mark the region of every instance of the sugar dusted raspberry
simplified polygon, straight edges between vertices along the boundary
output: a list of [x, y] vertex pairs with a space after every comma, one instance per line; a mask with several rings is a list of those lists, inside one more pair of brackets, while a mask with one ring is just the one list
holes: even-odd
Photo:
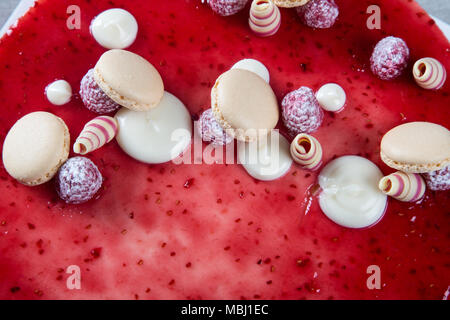
[[312, 90], [307, 87], [300, 87], [300, 88], [287, 94], [282, 101], [282, 118], [285, 125], [293, 136], [294, 136], [300, 133], [310, 133], [318, 129], [322, 123], [323, 119], [323, 112]]
[[249, 0], [209, 0], [209, 4], [213, 11], [222, 16], [227, 16], [235, 14], [244, 8], [248, 1]]
[[67, 160], [61, 167], [58, 172], [56, 179], [56, 190], [60, 198], [67, 203], [74, 204], [78, 204], [83, 203], [93, 198], [94, 196], [101, 187], [103, 179], [101, 174], [96, 165], [90, 160], [84, 157], [75, 157]]
[[333, 26], [339, 14], [339, 9], [334, 0], [311, 0], [306, 4], [297, 8], [297, 12], [303, 24], [313, 28], [329, 28]]
[[448, 166], [443, 169], [436, 171], [428, 173], [423, 174], [424, 177], [428, 187], [431, 190], [437, 191], [441, 191], [450, 190], [450, 166]]
[[409, 49], [406, 43], [400, 38], [389, 36], [379, 41], [375, 47], [370, 60], [372, 72], [383, 80], [391, 80], [396, 78], [401, 75], [403, 71], [407, 66], [409, 55]]
[[225, 145], [233, 141], [234, 138], [230, 135], [226, 133], [213, 116], [212, 109], [207, 109], [209, 110], [204, 111], [200, 117], [198, 129], [203, 141], [212, 143], [213, 145], [220, 146]]
[[80, 95], [83, 102], [87, 109], [88, 109], [99, 114], [106, 114], [118, 110], [121, 106], [115, 102], [105, 94], [101, 88], [98, 85], [94, 79], [94, 70], [91, 68], [83, 78], [80, 85]]

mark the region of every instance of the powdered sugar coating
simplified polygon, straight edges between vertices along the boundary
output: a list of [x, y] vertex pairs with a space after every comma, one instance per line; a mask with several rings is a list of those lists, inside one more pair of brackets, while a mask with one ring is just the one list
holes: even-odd
[[99, 114], [105, 114], [110, 113], [119, 109], [120, 105], [115, 102], [105, 94], [103, 90], [99, 87], [94, 78], [94, 70], [90, 69], [81, 81], [80, 88], [80, 95], [83, 102], [87, 109], [88, 109]]
[[61, 199], [70, 204], [78, 204], [86, 202], [94, 197], [94, 196], [101, 187], [103, 180], [102, 176], [98, 168], [90, 159], [83, 157], [75, 157], [67, 160], [63, 166], [59, 170], [56, 177], [56, 191]]
[[229, 16], [235, 14], [244, 8], [248, 1], [249, 0], [209, 0], [209, 4], [213, 11], [222, 16]]
[[372, 72], [383, 80], [391, 80], [396, 78], [401, 75], [404, 70], [407, 66], [409, 58], [409, 49], [406, 43], [400, 38], [389, 36], [379, 41], [375, 47], [370, 60]]
[[285, 125], [288, 129], [291, 135], [295, 136], [301, 133], [310, 133], [318, 129], [322, 123], [323, 119], [323, 112], [312, 90], [307, 87], [300, 87], [300, 88], [287, 94], [282, 101], [282, 118]]
[[339, 9], [334, 0], [310, 0], [307, 4], [297, 7], [297, 12], [303, 24], [313, 28], [329, 28], [333, 26], [339, 14]]
[[450, 190], [450, 166], [448, 166], [443, 169], [436, 171], [423, 174], [424, 177], [428, 187], [431, 190], [437, 191], [441, 191]]
[[199, 122], [198, 130], [201, 135], [203, 141], [211, 143], [216, 146], [222, 146], [232, 142], [234, 138], [230, 135], [226, 133], [226, 132], [219, 124], [216, 120], [212, 113], [212, 109], [207, 109], [209, 110], [204, 111], [200, 117]]

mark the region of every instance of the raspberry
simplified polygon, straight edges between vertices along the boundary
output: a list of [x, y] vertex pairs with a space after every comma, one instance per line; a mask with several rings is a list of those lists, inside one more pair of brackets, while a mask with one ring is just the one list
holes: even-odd
[[311, 133], [320, 127], [323, 119], [323, 112], [312, 90], [307, 87], [300, 87], [300, 88], [287, 94], [282, 101], [282, 118], [285, 125], [288, 129], [290, 133], [294, 136], [300, 133]]
[[379, 41], [375, 47], [370, 60], [372, 72], [383, 80], [391, 80], [400, 76], [407, 65], [409, 57], [409, 49], [406, 43], [400, 38], [389, 36]]
[[303, 24], [313, 28], [329, 28], [333, 26], [339, 14], [339, 9], [334, 0], [310, 0], [307, 4], [301, 6], [296, 9], [299, 16]]
[[248, 1], [249, 0], [209, 0], [209, 4], [213, 11], [222, 16], [227, 16], [235, 14], [244, 8]]
[[443, 169], [436, 171], [428, 173], [423, 174], [424, 177], [428, 187], [431, 190], [437, 191], [441, 191], [450, 190], [450, 166], [448, 166]]
[[207, 142], [211, 142], [214, 146], [220, 146], [225, 145], [233, 141], [234, 138], [230, 135], [226, 133], [216, 120], [212, 113], [212, 109], [207, 109], [209, 110], [204, 111], [200, 117], [199, 122], [198, 130], [201, 135], [203, 141]]
[[70, 204], [78, 204], [83, 203], [93, 198], [94, 196], [101, 187], [103, 179], [101, 174], [96, 165], [90, 160], [84, 157], [75, 157], [67, 160], [64, 165], [62, 165], [57, 174], [56, 181], [56, 191], [61, 199]]
[[98, 85], [94, 79], [94, 70], [90, 69], [81, 81], [80, 88], [80, 95], [83, 102], [87, 109], [88, 109], [99, 114], [106, 114], [115, 111], [120, 108], [120, 105], [115, 102], [105, 94], [102, 90]]

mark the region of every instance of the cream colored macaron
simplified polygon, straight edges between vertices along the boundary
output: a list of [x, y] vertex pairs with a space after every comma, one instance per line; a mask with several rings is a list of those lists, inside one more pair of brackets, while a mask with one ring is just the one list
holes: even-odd
[[14, 178], [25, 185], [32, 186], [42, 184], [50, 180], [56, 173], [59, 168], [67, 159], [69, 154], [70, 140], [70, 136], [68, 128], [62, 119], [48, 112], [33, 112], [19, 119], [13, 126], [8, 133], [4, 141], [2, 157], [6, 171]]
[[386, 133], [382, 139], [380, 155], [383, 161], [389, 166], [398, 170], [409, 173], [422, 173], [435, 171], [443, 168], [450, 164], [450, 131], [443, 126], [428, 122], [412, 122], [397, 126]]
[[220, 75], [211, 91], [211, 103], [214, 116], [221, 126], [225, 129], [231, 129], [232, 133], [236, 139], [243, 141], [255, 141], [261, 133], [269, 133], [276, 125], [279, 119], [279, 110], [276, 97], [270, 85], [264, 81], [261, 77], [254, 73], [243, 69], [232, 69]]
[[152, 64], [140, 56], [129, 51], [117, 49], [106, 51], [99, 59], [94, 69], [94, 79], [102, 90], [115, 102], [129, 109], [136, 111], [146, 111], [156, 107], [160, 102], [163, 96], [164, 91], [164, 87], [162, 79], [159, 73]]
[[291, 8], [295, 7], [302, 6], [309, 2], [309, 0], [274, 0], [274, 2], [278, 7]]

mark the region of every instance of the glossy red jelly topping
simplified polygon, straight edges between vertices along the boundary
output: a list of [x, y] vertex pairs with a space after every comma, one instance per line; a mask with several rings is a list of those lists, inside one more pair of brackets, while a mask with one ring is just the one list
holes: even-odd
[[[162, 299], [170, 298], [213, 299], [221, 298], [264, 299], [414, 298], [441, 299], [450, 284], [449, 239], [450, 193], [428, 191], [420, 204], [403, 203], [390, 199], [385, 218], [375, 226], [362, 230], [345, 229], [326, 219], [307, 190], [316, 181], [317, 173], [308, 173], [293, 165], [286, 177], [272, 182], [257, 182], [239, 165], [176, 165], [172, 163], [146, 166], [125, 155], [115, 141], [88, 155], [99, 168], [105, 180], [96, 200], [80, 205], [69, 205], [58, 199], [52, 183], [32, 188], [21, 185], [0, 168], [0, 297], [9, 299], [96, 298]], [[248, 7], [234, 16], [221, 17], [200, 1], [97, 0], [41, 0], [19, 23], [17, 29], [0, 42], [0, 144], [16, 120], [27, 113], [39, 110], [49, 111], [64, 118], [74, 139], [95, 114], [86, 109], [78, 95], [64, 107], [51, 106], [43, 94], [46, 85], [56, 79], [67, 79], [76, 92], [81, 79], [104, 51], [89, 34], [89, 21], [103, 10], [113, 7], [124, 7], [135, 16], [140, 26], [137, 41], [128, 49], [145, 57], [161, 72], [167, 90], [181, 99], [195, 118], [210, 106], [210, 90], [218, 76], [242, 58], [255, 58], [264, 63], [271, 71], [271, 84], [280, 102], [287, 93], [303, 85], [316, 90], [325, 83], [336, 82], [346, 90], [348, 102], [345, 110], [337, 114], [325, 113], [323, 125], [314, 133], [323, 146], [325, 163], [338, 156], [349, 154], [361, 155], [375, 162], [386, 175], [395, 171], [382, 164], [379, 155], [380, 139], [387, 130], [406, 121], [430, 121], [450, 127], [450, 81], [438, 92], [423, 90], [415, 84], [410, 71], [390, 82], [381, 81], [370, 72], [370, 56], [376, 43], [390, 34], [405, 40], [411, 50], [411, 61], [428, 56], [436, 57], [450, 71], [449, 43], [424, 11], [412, 1], [396, 0], [337, 1], [341, 14], [331, 29], [311, 29], [301, 23], [295, 10], [281, 9], [282, 21], [280, 31], [270, 38], [257, 38], [248, 27]], [[381, 30], [368, 30], [366, 8], [373, 4], [381, 5]], [[66, 29], [67, 8], [71, 4], [81, 8], [81, 30]], [[75, 264], [81, 269], [81, 290], [68, 290], [66, 269]], [[371, 290], [366, 286], [369, 265], [378, 265], [381, 271], [381, 290]]]

